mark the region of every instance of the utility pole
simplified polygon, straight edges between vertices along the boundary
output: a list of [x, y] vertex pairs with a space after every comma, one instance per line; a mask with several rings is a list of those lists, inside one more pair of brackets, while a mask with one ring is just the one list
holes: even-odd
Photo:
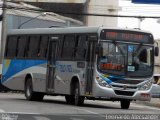
[[4, 52], [6, 39], [7, 32], [7, 30], [6, 26], [7, 28], [6, 23], [6, 8], [7, 4], [6, 6], [6, 0], [3, 0], [2, 11], [2, 22], [1, 35], [1, 46], [0, 59], [0, 65], [3, 61]]

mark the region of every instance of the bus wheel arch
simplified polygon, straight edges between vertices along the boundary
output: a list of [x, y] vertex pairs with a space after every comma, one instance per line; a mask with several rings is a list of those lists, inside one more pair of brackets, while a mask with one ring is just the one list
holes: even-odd
[[79, 106], [83, 105], [84, 101], [84, 96], [81, 96], [80, 93], [80, 83], [78, 78], [77, 77], [73, 77], [71, 81], [71, 95], [75, 96], [74, 97], [74, 104], [78, 106]]
[[33, 99], [33, 93], [34, 95], [33, 91], [33, 87], [32, 78], [30, 74], [27, 74], [25, 78], [24, 86], [24, 90], [26, 99], [32, 101]]
[[73, 86], [77, 83], [75, 82], [79, 82], [77, 77], [74, 76], [71, 80], [70, 84], [70, 88], [69, 95], [65, 95], [66, 102], [69, 104], [74, 104], [75, 102], [74, 96], [74, 92], [75, 86]]
[[79, 83], [78, 77], [74, 76], [71, 80], [70, 87], [70, 94], [73, 95], [74, 95], [75, 86], [78, 82]]
[[30, 101], [39, 101], [43, 100], [44, 94], [43, 93], [35, 92], [34, 93], [33, 87], [33, 83], [32, 78], [30, 74], [27, 74], [25, 80], [24, 90], [26, 99]]
[[79, 80], [77, 76], [75, 76], [71, 79], [70, 88], [70, 95], [66, 95], [65, 98], [67, 103], [77, 105], [78, 106], [83, 105], [84, 101], [84, 96], [80, 96], [80, 84]]
[[25, 86], [28, 79], [31, 78], [32, 80], [32, 78], [31, 74], [27, 74], [25, 78], [24, 86]]

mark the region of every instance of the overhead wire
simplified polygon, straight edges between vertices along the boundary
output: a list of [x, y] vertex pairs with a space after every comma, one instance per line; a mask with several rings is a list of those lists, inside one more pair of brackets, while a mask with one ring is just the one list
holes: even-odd
[[28, 8], [20, 7], [6, 6], [0, 6], [0, 8], [10, 9], [17, 10], [27, 11], [42, 12], [53, 12], [59, 14], [73, 15], [77, 15], [80, 16], [78, 15], [85, 16], [94, 16], [109, 17], [116, 17], [131, 18], [156, 18], [156, 19], [160, 18], [160, 16], [145, 16], [141, 15], [143, 16], [133, 15], [122, 15], [108, 14], [93, 13], [86, 13], [82, 12], [84, 13], [70, 12], [63, 12], [48, 10], [40, 9]]

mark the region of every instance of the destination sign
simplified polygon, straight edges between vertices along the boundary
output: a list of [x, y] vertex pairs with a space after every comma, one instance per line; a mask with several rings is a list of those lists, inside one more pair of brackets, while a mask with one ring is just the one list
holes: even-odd
[[115, 30], [112, 31], [108, 30], [102, 30], [101, 35], [100, 33], [100, 38], [104, 40], [113, 40], [120, 41], [131, 42], [135, 42], [148, 43], [152, 44], [153, 42], [153, 38], [151, 34], [149, 34], [138, 32], [129, 31]]

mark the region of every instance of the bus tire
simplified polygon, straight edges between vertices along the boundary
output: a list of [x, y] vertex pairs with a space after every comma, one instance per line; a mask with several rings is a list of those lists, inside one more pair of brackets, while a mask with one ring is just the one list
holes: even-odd
[[36, 92], [35, 95], [36, 98], [34, 99], [37, 101], [42, 101], [44, 97], [44, 94], [40, 92]]
[[119, 101], [121, 102], [121, 109], [129, 109], [130, 104], [130, 100], [123, 100]]
[[66, 95], [65, 98], [67, 103], [70, 104], [74, 104], [74, 96], [72, 95]]
[[80, 96], [80, 89], [78, 81], [75, 86], [74, 95], [74, 103], [76, 106], [80, 106], [84, 104], [84, 96]]
[[32, 79], [31, 78], [27, 78], [26, 82], [25, 83], [25, 91], [24, 89], [25, 93], [25, 96], [27, 100], [32, 101], [42, 101], [44, 96], [44, 94], [42, 93], [34, 92], [33, 90]]

